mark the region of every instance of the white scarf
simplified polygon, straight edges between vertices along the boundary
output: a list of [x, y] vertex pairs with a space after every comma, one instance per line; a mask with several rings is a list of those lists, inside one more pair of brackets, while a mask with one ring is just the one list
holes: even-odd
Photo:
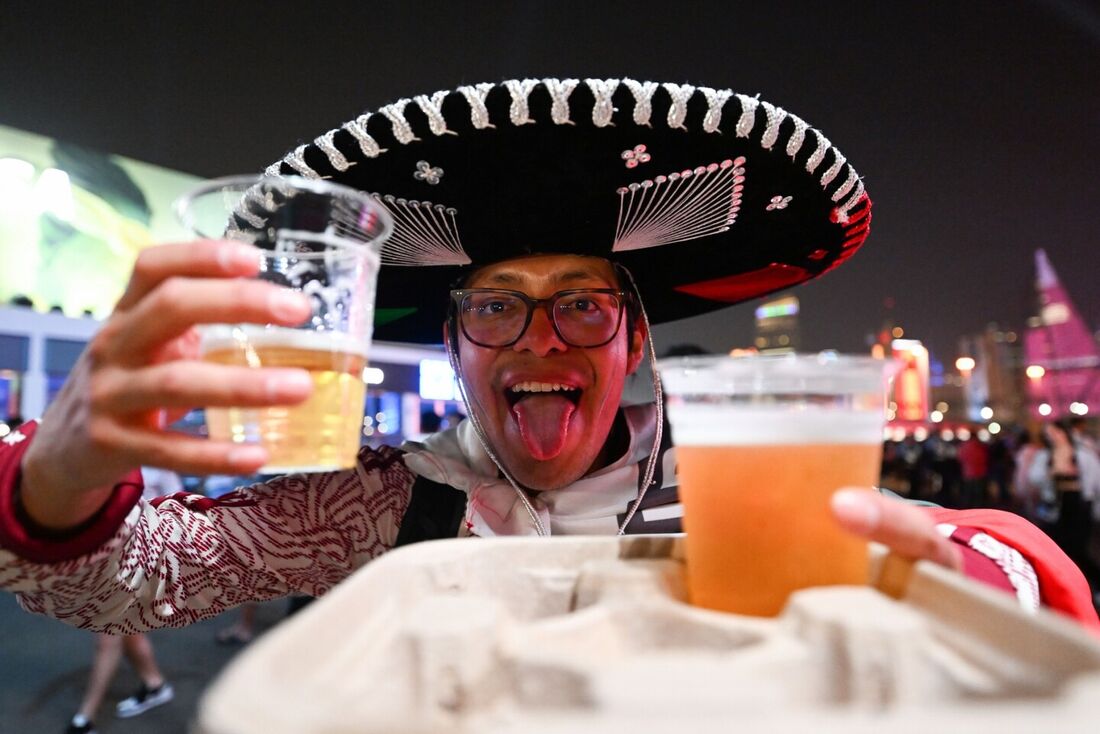
[[[501, 535], [537, 535], [536, 527], [510, 483], [501, 476], [479, 441], [470, 420], [465, 420], [453, 429], [431, 435], [423, 442], [407, 442], [400, 447], [407, 452], [403, 461], [410, 470], [433, 481], [448, 485], [466, 493], [468, 498], [464, 525], [459, 534], [486, 537]], [[629, 448], [617, 460], [561, 489], [540, 492], [530, 500], [543, 525], [551, 535], [614, 534], [618, 531], [619, 518], [638, 495], [639, 462], [651, 453], [655, 430], [656, 410], [653, 404], [626, 406], [622, 410], [630, 435]], [[673, 451], [667, 451], [664, 460], [664, 485], [675, 483]]]

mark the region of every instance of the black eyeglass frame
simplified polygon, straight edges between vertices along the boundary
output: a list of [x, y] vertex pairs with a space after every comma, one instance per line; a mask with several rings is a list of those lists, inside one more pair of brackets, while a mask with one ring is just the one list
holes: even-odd
[[[606, 345], [615, 339], [622, 327], [623, 316], [629, 309], [630, 292], [621, 289], [607, 288], [581, 288], [558, 291], [546, 298], [535, 299], [520, 291], [496, 288], [471, 288], [450, 290], [452, 305], [451, 317], [468, 341], [476, 345], [486, 348], [504, 348], [511, 347], [521, 339], [529, 328], [535, 309], [540, 306], [546, 311], [550, 323], [557, 337], [566, 345], [576, 348], [594, 348]], [[613, 295], [619, 298], [618, 314], [614, 329], [606, 340], [595, 344], [578, 345], [568, 339], [561, 333], [552, 310], [553, 303], [566, 296], [584, 293], [593, 293]], [[516, 297], [527, 306], [526, 317], [523, 325], [514, 339], [504, 344], [487, 344], [470, 337], [462, 318], [462, 301], [468, 295], [476, 293], [501, 293]]]

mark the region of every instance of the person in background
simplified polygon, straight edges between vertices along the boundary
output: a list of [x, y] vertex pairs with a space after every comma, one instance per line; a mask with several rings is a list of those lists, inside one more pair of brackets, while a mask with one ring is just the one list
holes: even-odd
[[[1045, 475], [1033, 478], [1032, 467], [1037, 455], [1043, 448], [1043, 443], [1025, 429], [1021, 429], [1017, 438], [1017, 447], [1015, 455], [1015, 470], [1012, 482], [1013, 511], [1034, 522], [1038, 519], [1038, 509], [1040, 498], [1051, 493], [1053, 488], [1049, 486], [1049, 477]], [[1037, 485], [1036, 480], [1042, 483]]]
[[[88, 682], [78, 710], [66, 730], [66, 734], [96, 734], [94, 720], [124, 654], [141, 681], [139, 689], [132, 695], [116, 704], [116, 714], [122, 718], [137, 716], [153, 708], [170, 702], [174, 696], [174, 689], [165, 679], [157, 663], [152, 643], [145, 633], [119, 635], [100, 633], [95, 635], [95, 650]], [[142, 477], [145, 485], [144, 498], [148, 500], [183, 492], [182, 482], [175, 472], [143, 466]]]
[[1015, 470], [1013, 446], [1010, 442], [1010, 437], [1003, 435], [998, 435], [993, 438], [988, 446], [989, 464], [987, 486], [991, 505], [1006, 510], [1011, 507], [1011, 479]]
[[1071, 437], [1076, 444], [1091, 451], [1094, 455], [1098, 453], [1098, 445], [1096, 439], [1090, 432], [1087, 420], [1081, 416], [1074, 416], [1068, 419], [1068, 425]]
[[1100, 499], [1100, 458], [1084, 445], [1074, 442], [1069, 424], [1061, 421], [1045, 424], [1042, 435], [1044, 448], [1036, 454], [1028, 477], [1038, 486], [1045, 482], [1052, 488], [1057, 515], [1050, 533], [1052, 538], [1079, 567], [1091, 585], [1094, 598], [1100, 590], [1100, 573], [1089, 552], [1094, 503]]
[[116, 635], [100, 633], [95, 636], [95, 652], [87, 686], [77, 712], [66, 729], [66, 734], [95, 734], [96, 730], [94, 722], [98, 710], [117, 671], [123, 653], [141, 680], [140, 688], [135, 694], [119, 702], [116, 707], [116, 715], [122, 718], [134, 717], [156, 707], [170, 702], [174, 696], [174, 689], [165, 679], [157, 664], [151, 643], [146, 634]]
[[989, 480], [989, 467], [990, 463], [988, 446], [974, 434], [959, 447], [958, 456], [962, 473], [962, 488], [961, 507], [965, 509], [983, 507], [987, 506], [987, 484]]

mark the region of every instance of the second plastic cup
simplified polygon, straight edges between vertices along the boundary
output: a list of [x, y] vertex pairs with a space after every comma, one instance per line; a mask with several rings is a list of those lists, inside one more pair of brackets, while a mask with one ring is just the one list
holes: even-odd
[[690, 600], [694, 604], [723, 611], [760, 616], [777, 616], [793, 591], [811, 586], [867, 583], [868, 555], [866, 543], [844, 532], [832, 517], [829, 497], [842, 486], [871, 487], [879, 478], [884, 416], [885, 363], [881, 360], [825, 354], [813, 355], [688, 357], [658, 361], [658, 368], [667, 397], [668, 412], [677, 454]]

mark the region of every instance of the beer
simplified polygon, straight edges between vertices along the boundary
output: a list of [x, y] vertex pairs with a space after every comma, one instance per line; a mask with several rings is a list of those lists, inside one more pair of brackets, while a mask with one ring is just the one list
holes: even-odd
[[770, 617], [781, 612], [792, 592], [812, 586], [867, 583], [868, 570], [867, 543], [841, 529], [831, 512], [830, 498], [841, 487], [872, 487], [879, 474], [883, 420], [884, 362], [823, 352], [819, 355], [702, 356], [658, 361], [676, 452], [685, 541], [687, 584], [691, 603], [722, 611]]
[[843, 531], [835, 522], [829, 507], [830, 496], [844, 486], [869, 487], [876, 481], [881, 448], [878, 443], [731, 444], [677, 446], [681, 499], [685, 506], [684, 527], [691, 603], [714, 609], [761, 616], [774, 616], [781, 611], [790, 593], [801, 588], [830, 584], [865, 584], [868, 577], [868, 556], [865, 542]]
[[212, 439], [240, 443], [262, 443], [271, 455], [260, 473], [314, 472], [354, 467], [361, 434], [365, 400], [365, 384], [361, 376], [366, 363], [365, 347], [340, 334], [269, 327], [214, 327], [203, 339], [203, 360], [220, 364], [256, 367], [292, 367], [309, 370], [314, 390], [305, 402], [297, 405], [254, 408], [207, 407], [206, 412], [207, 431]]

